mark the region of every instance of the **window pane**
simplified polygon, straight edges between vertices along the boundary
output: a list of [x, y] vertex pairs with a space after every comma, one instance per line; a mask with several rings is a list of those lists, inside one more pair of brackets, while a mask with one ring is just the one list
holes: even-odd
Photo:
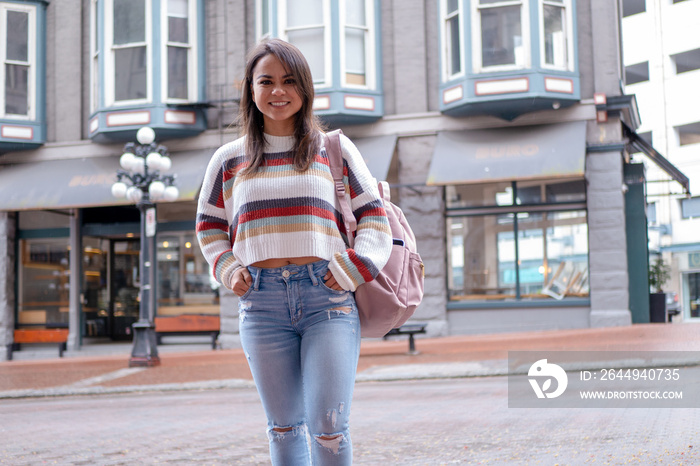
[[28, 115], [28, 111], [29, 67], [21, 65], [8, 65], [5, 66], [6, 77], [5, 88], [5, 113], [16, 115]]
[[322, 0], [298, 0], [294, 2], [288, 2], [287, 17], [287, 26], [291, 28], [309, 25], [317, 25], [323, 23], [323, 4]]
[[521, 25], [521, 6], [508, 6], [507, 7], [491, 8], [481, 10], [482, 57], [482, 63], [484, 67], [503, 65], [511, 65], [523, 63], [523, 51]]
[[695, 49], [670, 56], [676, 65], [676, 73], [682, 73], [695, 70], [700, 69], [700, 49]]
[[146, 47], [136, 47], [132, 48], [120, 49], [115, 51], [115, 97], [117, 101], [140, 99], [145, 99], [147, 96], [147, 78]]
[[117, 45], [139, 42], [145, 42], [145, 0], [114, 0], [114, 44]]
[[270, 23], [269, 0], [261, 0], [262, 29], [261, 34], [263, 36], [271, 32]]
[[645, 12], [646, 10], [646, 0], [623, 0], [623, 17], [627, 17], [633, 15]]
[[168, 41], [173, 42], [188, 44], [189, 43], [188, 34], [188, 19], [186, 18], [168, 17], [168, 25], [169, 29], [168, 34]]
[[695, 197], [688, 199], [682, 199], [681, 204], [682, 218], [686, 219], [691, 218], [700, 218], [700, 197]]
[[627, 85], [631, 85], [637, 83], [649, 81], [649, 71], [648, 62], [644, 62], [642, 63], [636, 64], [625, 67], [625, 81]]
[[366, 26], [365, 0], [346, 0], [346, 20], [347, 24], [358, 26]]
[[568, 63], [567, 54], [567, 40], [565, 32], [565, 9], [560, 7], [544, 5], [545, 63], [551, 65], [563, 68], [567, 67]]
[[492, 206], [513, 205], [512, 187], [510, 182], [505, 182], [501, 183], [494, 183], [471, 185], [449, 185], [445, 187], [446, 192], [447, 208], [453, 208]]
[[458, 0], [447, 0], [447, 13], [449, 14], [458, 10], [458, 6], [459, 4]]
[[68, 250], [68, 238], [56, 240], [21, 240], [21, 271], [22, 277], [20, 283], [19, 298], [18, 327], [42, 326], [51, 327], [67, 327], [69, 312], [69, 287], [70, 281]]
[[309, 64], [313, 76], [314, 82], [325, 82], [324, 51], [324, 41], [323, 28], [313, 28], [299, 31], [289, 31], [288, 36], [289, 42], [299, 48], [306, 58]]
[[[587, 297], [589, 293], [588, 272], [588, 233], [585, 212], [564, 212], [555, 214], [548, 214], [552, 219], [546, 222], [550, 225], [545, 229], [546, 239], [546, 262], [540, 267], [543, 287], [541, 292], [556, 299], [562, 299], [566, 297]], [[521, 282], [521, 287], [526, 287], [528, 293], [536, 291], [530, 285]]]
[[219, 314], [219, 285], [211, 276], [209, 267], [198, 246], [194, 233], [178, 235], [158, 236], [158, 308], [157, 312], [159, 316], [186, 314]]
[[365, 31], [352, 28], [346, 28], [346, 68], [348, 75], [348, 81], [353, 81], [352, 84], [365, 84], [366, 61], [365, 50]]
[[679, 134], [679, 141], [681, 146], [685, 145], [694, 144], [700, 143], [700, 122], [697, 122], [675, 127]]
[[180, 47], [168, 47], [168, 98], [188, 99], [188, 49]]
[[452, 75], [461, 72], [461, 45], [459, 25], [459, 16], [455, 16], [447, 20], [447, 40], [449, 41], [448, 60], [448, 75]]
[[188, 17], [188, 0], [168, 0], [168, 16]]
[[28, 62], [28, 13], [8, 10], [7, 13], [7, 59], [15, 61]]

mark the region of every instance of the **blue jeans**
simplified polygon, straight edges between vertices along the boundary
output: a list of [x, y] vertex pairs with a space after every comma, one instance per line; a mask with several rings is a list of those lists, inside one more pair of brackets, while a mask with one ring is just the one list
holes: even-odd
[[352, 465], [352, 447], [349, 430], [349, 417], [360, 346], [360, 329], [358, 312], [352, 292], [332, 290], [324, 284], [323, 277], [329, 268], [326, 260], [300, 266], [294, 265], [271, 269], [248, 267], [254, 283], [239, 301], [239, 312], [241, 341], [267, 417], [271, 459], [274, 465]]

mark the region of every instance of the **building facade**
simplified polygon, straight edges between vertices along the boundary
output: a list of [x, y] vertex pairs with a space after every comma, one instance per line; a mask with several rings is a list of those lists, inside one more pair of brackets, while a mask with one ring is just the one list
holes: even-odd
[[643, 155], [634, 156], [648, 164], [647, 181], [650, 247], [653, 260], [661, 257], [671, 269], [671, 277], [664, 287], [665, 291], [672, 292], [679, 298], [680, 312], [674, 319], [700, 322], [700, 203], [700, 183], [700, 97], [697, 92], [700, 81], [700, 38], [696, 32], [700, 26], [700, 2], [671, 0], [623, 0], [623, 34], [626, 93], [636, 95], [642, 121], [638, 133], [659, 150], [690, 179], [690, 189], [692, 196], [688, 196], [660, 170]]
[[169, 152], [180, 195], [175, 203], [157, 203], [156, 315], [221, 314], [221, 347], [238, 346], [238, 322], [235, 296], [212, 281], [193, 234], [196, 198], [208, 160], [219, 145], [239, 137], [235, 120], [246, 51], [265, 35], [281, 37], [299, 46], [309, 60], [316, 85], [315, 111], [330, 128], [340, 127], [357, 144], [375, 177], [391, 182], [392, 197], [412, 224], [426, 268], [425, 299], [413, 318], [427, 323], [430, 336], [621, 325], [645, 319], [643, 308], [629, 298], [649, 285], [636, 271], [636, 258], [647, 256], [646, 239], [629, 233], [646, 227], [642, 171], [628, 157], [639, 124], [635, 99], [622, 91], [621, 12], [618, 3], [581, 0], [410, 0], [399, 2], [364, 0], [0, 0], [0, 56], [4, 61], [0, 113], [0, 344], [10, 344], [17, 328], [69, 327], [69, 351], [106, 338], [129, 338], [139, 310], [139, 215], [133, 204], [110, 196], [124, 144], [134, 140], [137, 129], [149, 125]]

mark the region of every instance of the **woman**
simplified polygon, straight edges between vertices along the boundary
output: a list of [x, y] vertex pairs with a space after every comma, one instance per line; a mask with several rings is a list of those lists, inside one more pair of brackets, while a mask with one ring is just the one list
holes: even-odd
[[356, 147], [345, 136], [341, 139], [347, 190], [358, 225], [353, 249], [346, 248], [344, 228], [335, 193], [335, 188], [323, 147], [325, 138], [313, 114], [314, 87], [308, 63], [296, 47], [279, 39], [267, 39], [258, 44], [248, 55], [240, 105], [240, 120], [245, 136], [218, 149], [208, 167], [199, 200], [197, 218], [197, 236], [216, 279], [239, 296], [240, 336], [268, 421], [268, 434], [273, 464], [288, 465], [323, 464], [352, 464], [352, 451], [348, 421], [360, 345], [360, 327], [353, 292], [357, 286], [374, 278], [389, 259], [392, 241], [388, 221], [374, 181]]

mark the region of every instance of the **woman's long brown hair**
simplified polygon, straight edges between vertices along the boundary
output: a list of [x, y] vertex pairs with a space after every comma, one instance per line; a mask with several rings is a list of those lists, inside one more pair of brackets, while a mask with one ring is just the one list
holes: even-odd
[[302, 106], [295, 116], [295, 138], [296, 142], [293, 156], [294, 166], [297, 171], [305, 171], [309, 167], [321, 145], [322, 136], [321, 132], [323, 128], [313, 113], [314, 87], [310, 68], [305, 58], [298, 48], [291, 44], [282, 40], [265, 38], [248, 53], [244, 79], [242, 83], [241, 96], [238, 119], [246, 134], [246, 157], [250, 163], [244, 173], [254, 173], [263, 163], [264, 159], [263, 152], [265, 145], [263, 121], [263, 115], [256, 106], [252, 95], [253, 71], [259, 60], [267, 55], [271, 54], [275, 56], [295, 79], [296, 89], [302, 101]]

